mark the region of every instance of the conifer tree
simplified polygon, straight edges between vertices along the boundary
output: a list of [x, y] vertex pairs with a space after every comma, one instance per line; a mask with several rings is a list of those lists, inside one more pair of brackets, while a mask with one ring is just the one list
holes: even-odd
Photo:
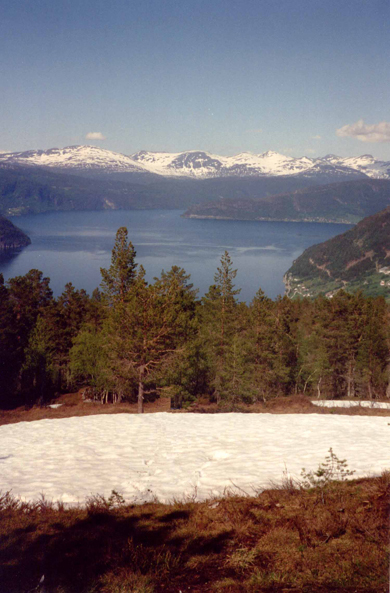
[[298, 316], [295, 340], [296, 338], [297, 357], [295, 379], [295, 393], [299, 391], [305, 393], [313, 392], [319, 398], [330, 390], [330, 364], [326, 345], [324, 335], [326, 328], [323, 323], [324, 310], [328, 305], [328, 300], [321, 296], [312, 301], [309, 299], [302, 299], [298, 301]]
[[109, 303], [124, 303], [131, 286], [135, 280], [136, 274], [137, 263], [135, 263], [136, 252], [132, 243], [128, 241], [128, 231], [126, 227], [120, 227], [117, 232], [114, 246], [112, 251], [111, 264], [108, 269], [100, 268], [102, 280], [101, 286], [103, 295]]
[[271, 396], [289, 393], [292, 388], [296, 362], [296, 341], [292, 331], [293, 321], [293, 303], [285, 297], [278, 297], [274, 302], [266, 296], [260, 288], [250, 306], [251, 320], [251, 335], [254, 342], [254, 369], [256, 380], [256, 388], [258, 395], [264, 400]]
[[386, 373], [389, 355], [389, 347], [387, 343], [386, 326], [387, 307], [383, 298], [380, 297], [375, 299], [369, 298], [364, 300], [362, 312], [364, 317], [362, 336], [358, 346], [358, 350], [356, 360], [356, 368], [359, 374], [361, 385], [361, 391], [371, 400], [375, 397], [383, 396], [386, 392]]
[[171, 359], [185, 344], [188, 339], [194, 332], [194, 306], [189, 306], [188, 298], [190, 294], [183, 291], [174, 274], [157, 280], [149, 286], [145, 280], [145, 271], [141, 265], [135, 280], [128, 293], [124, 306], [119, 309], [113, 308], [107, 327], [107, 338], [112, 364], [112, 369], [118, 380], [127, 381], [129, 385], [138, 383], [138, 412], [143, 413], [144, 399], [150, 380], [155, 378], [163, 363]]
[[42, 272], [36, 269], [33, 269], [23, 276], [14, 277], [8, 281], [9, 294], [17, 319], [16, 329], [18, 334], [19, 345], [22, 350], [27, 345], [30, 333], [33, 329], [39, 314], [53, 302], [53, 296], [52, 291], [49, 286], [50, 281], [49, 278], [44, 278]]
[[227, 350], [235, 332], [236, 312], [237, 303], [236, 296], [240, 293], [240, 289], [235, 289], [234, 280], [238, 271], [233, 269], [233, 265], [229, 255], [226, 250], [220, 260], [221, 265], [217, 269], [214, 279], [215, 284], [211, 285], [208, 292], [202, 300], [202, 331], [209, 354], [214, 376], [214, 394], [218, 403], [223, 397], [228, 395], [226, 391], [226, 383], [228, 379], [227, 366]]
[[332, 299], [325, 302], [323, 309], [323, 316], [321, 320], [323, 327], [323, 337], [329, 363], [329, 372], [331, 380], [331, 397], [344, 397], [353, 398], [356, 392], [356, 363], [359, 346], [363, 334], [364, 320], [362, 313], [362, 307], [364, 299], [361, 294], [352, 295], [340, 290]]
[[103, 331], [92, 324], [86, 324], [82, 328], [73, 341], [73, 345], [69, 353], [70, 361], [70, 370], [73, 379], [85, 381], [90, 386], [99, 392], [108, 391], [117, 392], [119, 402], [121, 390], [115, 377], [111, 371], [110, 364], [109, 350], [106, 347], [106, 337]]
[[0, 272], [0, 408], [12, 407], [14, 394], [16, 389], [16, 383], [21, 360], [22, 353], [20, 350], [18, 337], [16, 329], [17, 325], [17, 318], [10, 297], [9, 291], [5, 285], [3, 276]]

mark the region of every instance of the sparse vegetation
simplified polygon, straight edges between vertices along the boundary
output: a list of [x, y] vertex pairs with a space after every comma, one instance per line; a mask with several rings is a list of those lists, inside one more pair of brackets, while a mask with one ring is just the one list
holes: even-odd
[[326, 456], [325, 461], [318, 466], [317, 470], [306, 471], [306, 469], [302, 467], [300, 486], [306, 489], [313, 489], [319, 492], [322, 503], [325, 503], [324, 495], [325, 489], [330, 487], [331, 483], [333, 486], [335, 482], [344, 481], [352, 476], [356, 471], [348, 469], [348, 465], [346, 459], [339, 459], [331, 447], [329, 450], [329, 455]]
[[2, 536], [0, 546], [0, 592], [5, 593], [24, 593], [38, 587], [43, 575], [45, 590], [51, 593], [117, 593], [121, 592], [170, 593], [181, 591], [214, 592], [300, 591], [310, 593], [330, 591], [369, 593], [386, 593], [388, 584], [388, 522], [390, 487], [390, 474], [386, 472], [376, 478], [343, 481], [323, 484], [324, 504], [319, 503], [316, 488], [281, 487], [265, 490], [255, 497], [227, 496], [219, 500], [200, 502], [176, 502], [170, 505], [156, 503], [137, 506], [124, 504], [117, 492], [107, 499], [98, 496], [87, 506], [67, 509], [50, 502], [24, 503], [14, 499], [9, 492], [0, 498], [0, 521]]

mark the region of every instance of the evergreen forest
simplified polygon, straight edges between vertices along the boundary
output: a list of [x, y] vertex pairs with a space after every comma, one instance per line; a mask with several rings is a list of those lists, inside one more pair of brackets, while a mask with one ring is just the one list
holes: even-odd
[[0, 408], [9, 409], [21, 406], [44, 405], [60, 393], [85, 386], [89, 397], [103, 401], [138, 401], [138, 411], [142, 413], [144, 402], [157, 397], [171, 397], [172, 407], [179, 408], [205, 396], [227, 409], [239, 403], [251, 403], [294, 394], [305, 394], [317, 398], [355, 398], [370, 399], [390, 397], [390, 308], [382, 297], [365, 297], [360, 293], [350, 294], [340, 291], [330, 299], [322, 297], [291, 300], [285, 296], [271, 301], [260, 288], [250, 303], [239, 302], [240, 289], [234, 285], [236, 270], [227, 251], [223, 254], [208, 292], [200, 299], [185, 269], [174, 266], [149, 283], [145, 279], [145, 270], [136, 261], [136, 250], [129, 240], [127, 229], [123, 226], [117, 232], [109, 269], [101, 269], [102, 283], [91, 296], [68, 283], [60, 297], [54, 299], [49, 280], [41, 271], [34, 270], [6, 282], [0, 273]]

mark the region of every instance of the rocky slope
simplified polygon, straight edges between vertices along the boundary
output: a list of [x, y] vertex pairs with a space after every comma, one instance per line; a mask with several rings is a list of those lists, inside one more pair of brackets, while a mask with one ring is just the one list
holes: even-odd
[[320, 294], [330, 297], [339, 289], [343, 289], [349, 292], [360, 290], [367, 296], [376, 296], [381, 295], [390, 301], [390, 206], [384, 210], [370, 217], [365, 218], [352, 229], [321, 244], [315, 245], [305, 250], [301, 256], [295, 261], [284, 277], [286, 288], [286, 294], [291, 298], [302, 296], [314, 297]]
[[30, 244], [31, 242], [30, 238], [10, 221], [4, 217], [0, 215], [0, 253], [2, 253], [22, 248]]

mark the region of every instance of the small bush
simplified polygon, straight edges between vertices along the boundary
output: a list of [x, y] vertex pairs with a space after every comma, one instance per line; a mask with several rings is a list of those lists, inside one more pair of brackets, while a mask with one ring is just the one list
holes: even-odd
[[331, 447], [329, 450], [329, 455], [325, 457], [325, 462], [321, 463], [316, 471], [310, 471], [308, 472], [302, 467], [301, 474], [302, 479], [299, 483], [302, 488], [307, 489], [313, 488], [320, 491], [322, 500], [324, 503], [324, 489], [332, 482], [345, 481], [355, 473], [355, 470], [348, 469], [348, 465], [346, 459], [339, 459]]

